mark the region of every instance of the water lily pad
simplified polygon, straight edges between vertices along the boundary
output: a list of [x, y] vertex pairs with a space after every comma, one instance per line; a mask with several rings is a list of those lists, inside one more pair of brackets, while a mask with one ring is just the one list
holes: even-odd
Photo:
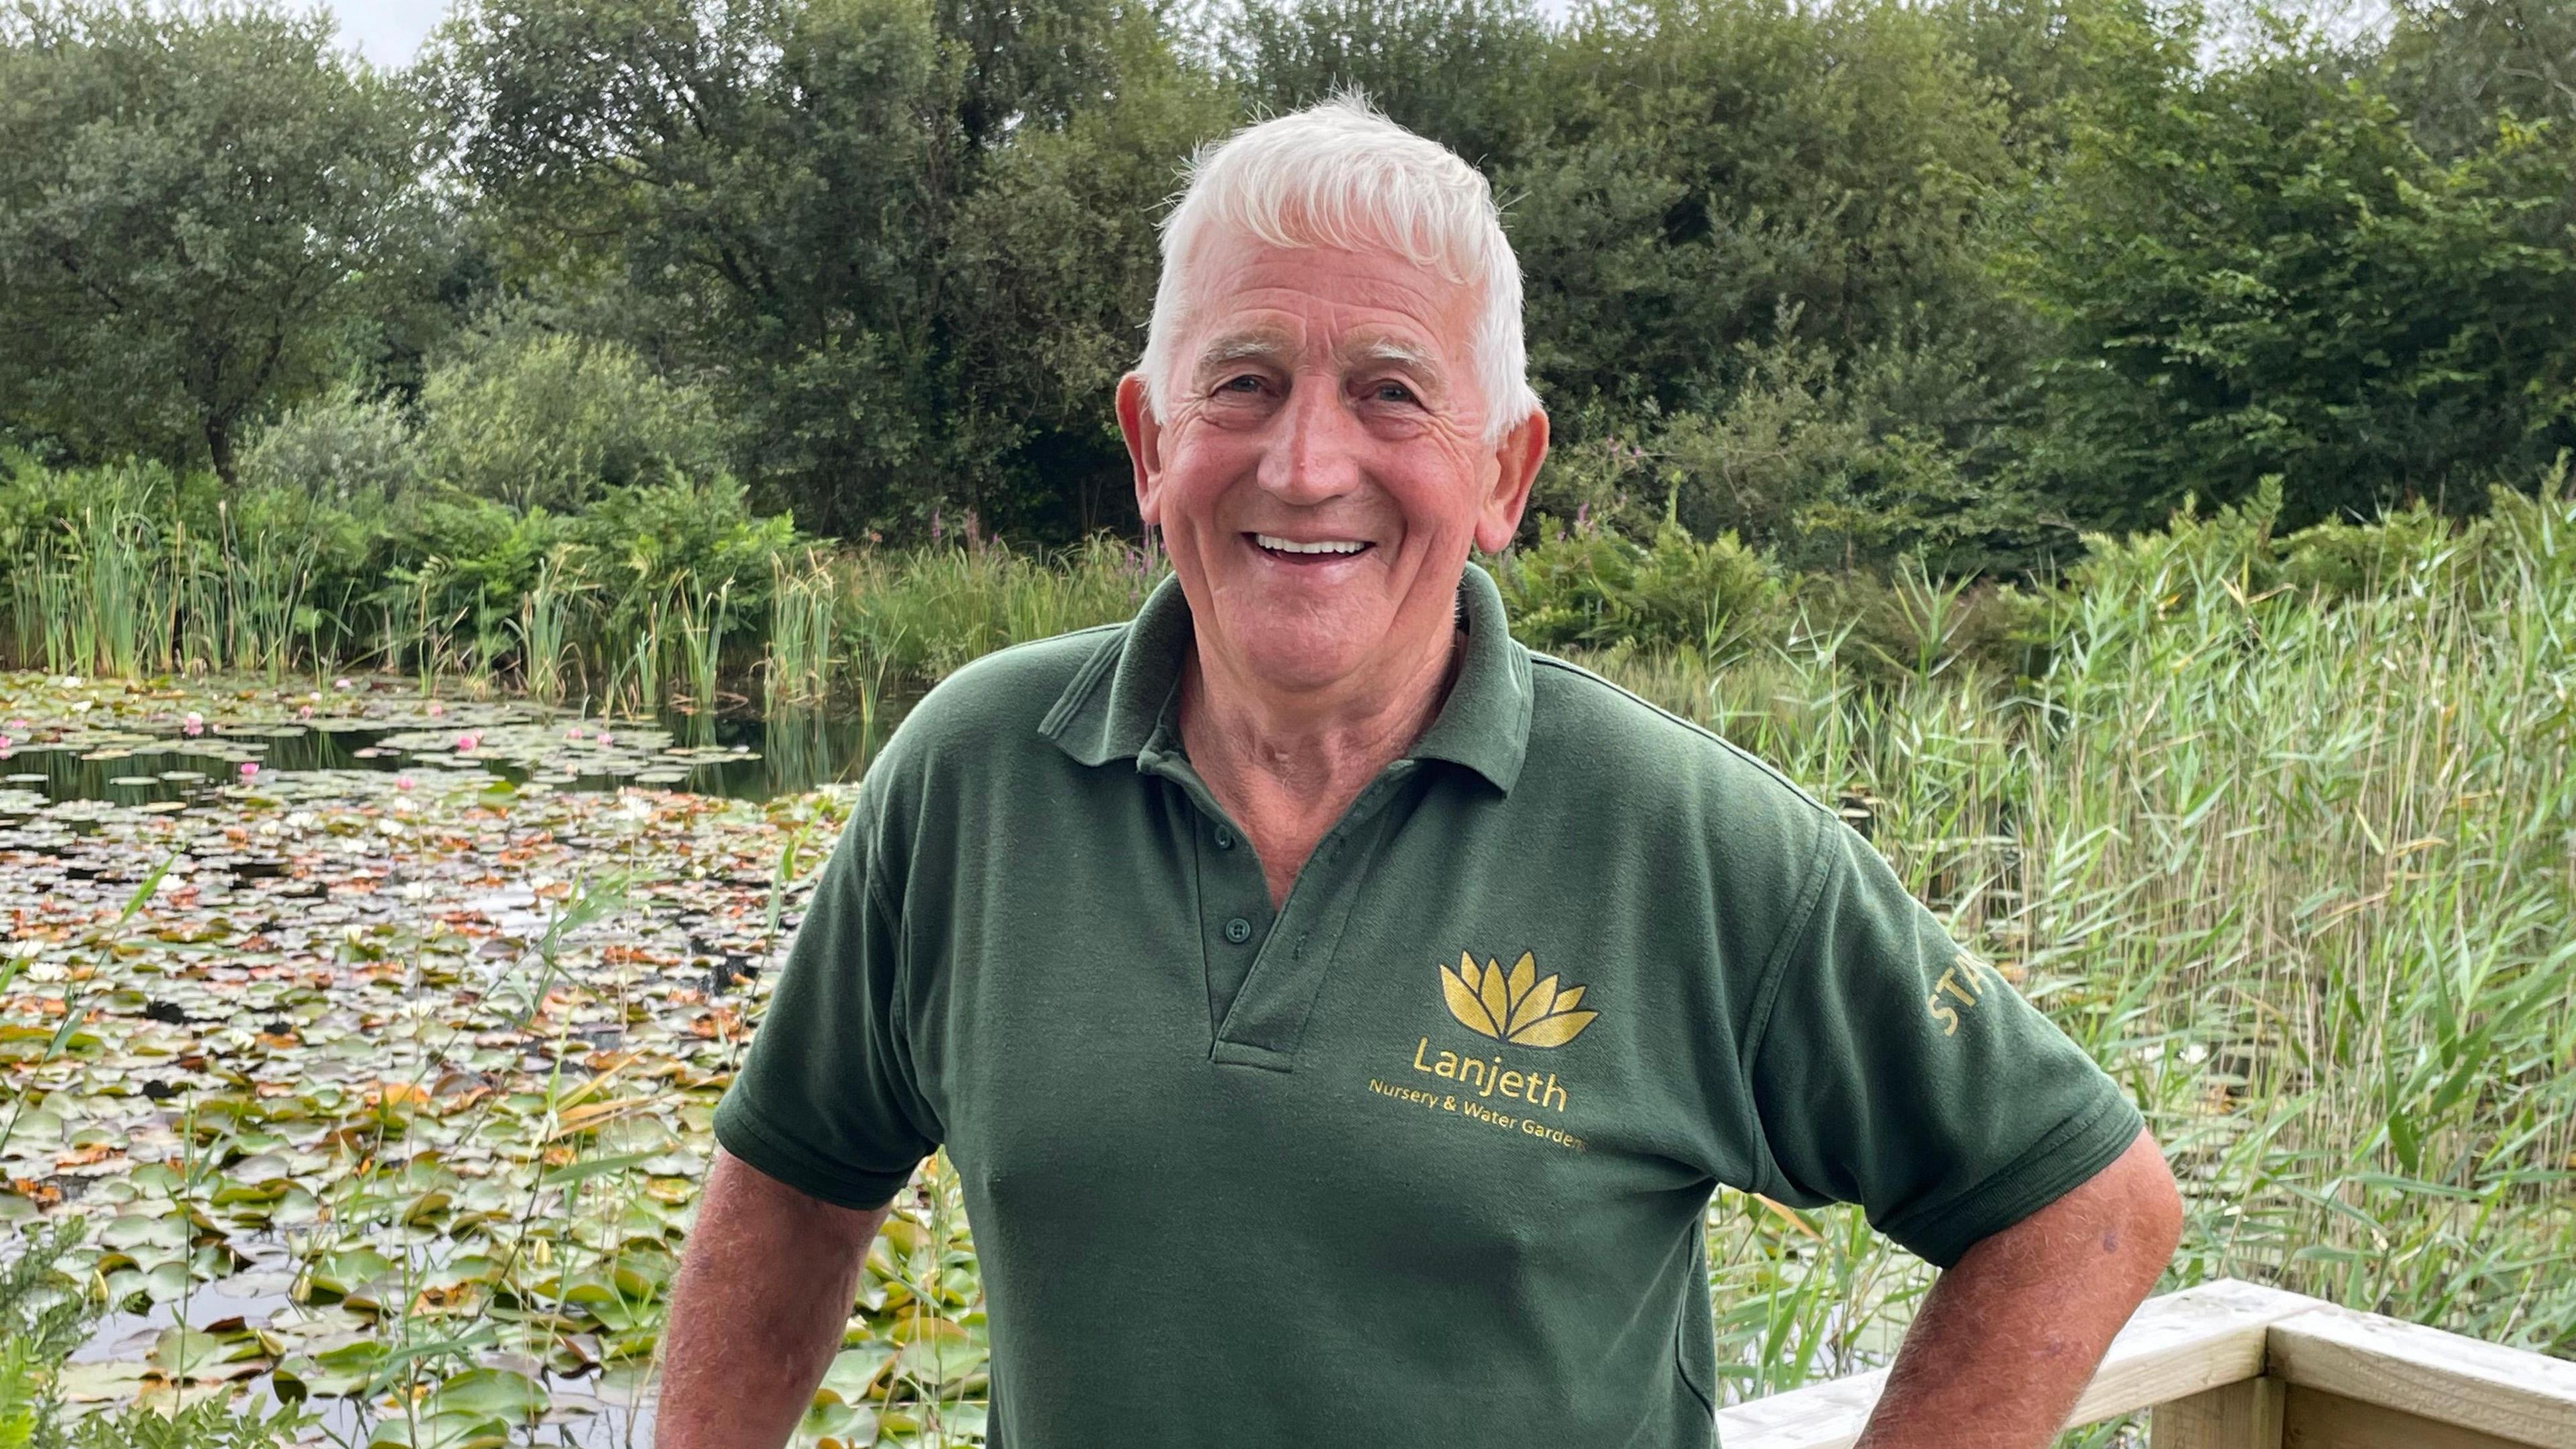
[[[292, 721], [308, 691], [187, 684], [91, 712], [0, 674], [0, 709], [42, 708], [45, 764], [0, 798], [0, 908], [35, 954], [0, 1004], [0, 1060], [30, 1104], [0, 1159], [0, 1225], [74, 1213], [95, 1221], [82, 1267], [129, 1318], [84, 1352], [113, 1363], [158, 1351], [182, 1371], [131, 1367], [97, 1403], [233, 1392], [296, 1398], [370, 1397], [369, 1424], [392, 1420], [389, 1386], [419, 1385], [413, 1417], [430, 1442], [496, 1442], [535, 1415], [565, 1425], [637, 1400], [667, 1312], [671, 1273], [708, 1156], [709, 1123], [775, 959], [848, 809], [848, 787], [760, 806], [679, 792], [687, 784], [743, 788], [742, 749], [678, 750], [653, 723], [611, 723], [612, 742], [565, 740], [565, 715], [512, 702], [451, 703], [435, 718], [406, 693], [335, 692], [319, 705], [348, 719]], [[522, 1394], [503, 1416], [441, 1383], [481, 1370], [516, 1375]], [[890, 1363], [894, 1297], [877, 1290], [855, 1341]], [[841, 1428], [864, 1431], [886, 1388], [857, 1385]], [[179, 738], [191, 709], [218, 730]], [[102, 749], [131, 751], [124, 764], [79, 761]], [[195, 1337], [162, 1338], [185, 1314]]]
[[71, 1404], [91, 1404], [130, 1400], [138, 1393], [145, 1377], [153, 1371], [150, 1365], [137, 1362], [95, 1361], [67, 1363], [57, 1372], [54, 1388], [64, 1401]]
[[522, 1374], [494, 1368], [472, 1368], [443, 1381], [431, 1396], [428, 1407], [432, 1413], [473, 1415], [518, 1423], [532, 1423], [550, 1407], [550, 1394], [541, 1384]]

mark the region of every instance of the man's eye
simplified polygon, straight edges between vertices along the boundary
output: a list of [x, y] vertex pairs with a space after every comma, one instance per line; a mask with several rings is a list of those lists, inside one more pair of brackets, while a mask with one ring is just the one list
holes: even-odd
[[1258, 391], [1262, 385], [1262, 380], [1258, 375], [1246, 374], [1233, 377], [1219, 384], [1218, 391], [1223, 392], [1231, 391], [1242, 392]]
[[1382, 381], [1373, 385], [1372, 393], [1375, 400], [1385, 402], [1410, 402], [1415, 400], [1413, 392], [1404, 384], [1393, 381]]

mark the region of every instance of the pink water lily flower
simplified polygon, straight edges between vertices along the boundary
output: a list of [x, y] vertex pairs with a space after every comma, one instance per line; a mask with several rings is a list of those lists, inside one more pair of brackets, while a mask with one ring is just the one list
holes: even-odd
[[596, 742], [604, 747], [612, 742], [610, 733], [602, 729], [596, 736]]
[[407, 775], [398, 775], [394, 782], [396, 788], [400, 791], [410, 791], [414, 786], [413, 778]]
[[585, 738], [585, 732], [581, 727], [575, 726], [568, 729], [565, 738], [570, 741], [579, 741]]
[[182, 722], [183, 735], [194, 737], [204, 733], [204, 722], [201, 714], [191, 711], [184, 718]]
[[351, 679], [345, 678], [339, 678], [334, 681], [334, 687], [339, 690], [348, 690], [353, 687]]
[[250, 782], [258, 775], [260, 767], [256, 762], [244, 761], [238, 766], [240, 778], [246, 783]]
[[479, 746], [479, 735], [469, 731], [456, 736], [455, 749], [461, 753], [471, 752]]
[[444, 707], [442, 703], [436, 700], [431, 700], [426, 705], [426, 713], [432, 717], [438, 717], [444, 714]]
[[299, 707], [298, 716], [302, 719], [310, 719], [314, 713], [313, 708], [310, 704], [306, 704]]

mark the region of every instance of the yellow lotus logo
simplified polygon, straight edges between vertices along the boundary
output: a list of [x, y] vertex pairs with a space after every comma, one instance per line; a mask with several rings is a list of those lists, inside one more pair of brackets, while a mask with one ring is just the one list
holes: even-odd
[[1492, 959], [1481, 967], [1465, 952], [1457, 966], [1440, 969], [1444, 1002], [1457, 1021], [1476, 1033], [1517, 1046], [1550, 1048], [1566, 1044], [1582, 1032], [1599, 1013], [1577, 1008], [1587, 988], [1579, 985], [1559, 991], [1557, 975], [1536, 980], [1533, 954], [1525, 952], [1507, 972]]

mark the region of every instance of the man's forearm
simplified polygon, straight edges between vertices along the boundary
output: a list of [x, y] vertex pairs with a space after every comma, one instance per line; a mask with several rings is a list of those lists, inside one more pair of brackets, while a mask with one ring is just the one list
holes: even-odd
[[768, 1177], [719, 1148], [679, 1272], [663, 1347], [662, 1386], [656, 1413], [657, 1449], [764, 1449], [787, 1441], [836, 1351], [853, 1302], [859, 1270], [887, 1211], [864, 1213], [818, 1201]]
[[2180, 1204], [2158, 1148], [2143, 1133], [2124, 1155], [2083, 1185], [2016, 1225], [1977, 1244], [1937, 1282], [1904, 1342], [1858, 1449], [2034, 1449], [2047, 1443], [2064, 1421], [2113, 1338], [2157, 1280], [2170, 1257], [2180, 1229]]

